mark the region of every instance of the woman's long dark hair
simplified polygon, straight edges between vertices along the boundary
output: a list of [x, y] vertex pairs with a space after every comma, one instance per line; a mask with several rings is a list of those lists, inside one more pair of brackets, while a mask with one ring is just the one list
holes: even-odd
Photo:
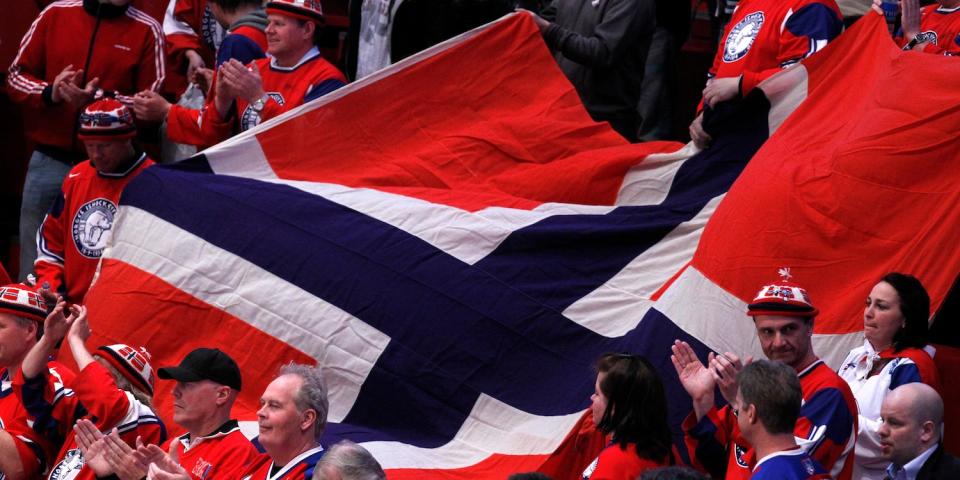
[[668, 422], [667, 402], [664, 387], [656, 371], [648, 360], [640, 356], [607, 353], [597, 361], [597, 372], [604, 375], [600, 383], [600, 390], [607, 399], [607, 406], [597, 427], [605, 433], [612, 433], [614, 441], [624, 450], [630, 442], [635, 444], [638, 457], [660, 462], [672, 452], [672, 437]]
[[930, 313], [930, 299], [926, 290], [918, 279], [910, 275], [892, 271], [884, 276], [881, 281], [890, 284], [896, 291], [899, 298], [900, 310], [905, 319], [904, 327], [898, 330], [893, 337], [893, 346], [895, 353], [907, 348], [923, 348], [927, 342]]

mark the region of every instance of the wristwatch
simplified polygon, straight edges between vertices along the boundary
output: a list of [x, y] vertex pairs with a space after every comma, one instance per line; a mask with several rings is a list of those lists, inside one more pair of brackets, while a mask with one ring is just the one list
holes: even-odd
[[251, 103], [251, 108], [256, 112], [261, 112], [270, 98], [268, 94], [264, 94], [263, 96], [257, 99]]

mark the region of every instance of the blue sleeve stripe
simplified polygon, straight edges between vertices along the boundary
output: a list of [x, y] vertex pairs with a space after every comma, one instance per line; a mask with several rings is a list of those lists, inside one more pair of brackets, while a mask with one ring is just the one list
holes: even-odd
[[890, 372], [891, 378], [889, 388], [891, 390], [905, 384], [921, 382], [922, 381], [918, 367], [911, 361], [902, 361], [894, 366]]
[[336, 79], [328, 79], [314, 86], [306, 95], [304, 99], [304, 103], [314, 100], [340, 88], [346, 84]]
[[841, 392], [835, 388], [826, 388], [815, 393], [810, 399], [806, 401], [801, 409], [801, 415], [809, 420], [813, 429], [822, 426], [826, 427], [825, 437], [839, 445], [844, 445], [853, 433], [853, 415], [857, 412], [851, 412]]
[[808, 37], [812, 40], [832, 40], [840, 34], [843, 26], [842, 21], [834, 11], [822, 3], [811, 3], [797, 10], [787, 21], [785, 26], [787, 30], [796, 36]]

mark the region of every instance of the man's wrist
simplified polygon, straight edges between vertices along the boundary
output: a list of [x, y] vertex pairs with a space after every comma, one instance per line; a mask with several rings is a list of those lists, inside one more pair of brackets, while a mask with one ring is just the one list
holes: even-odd
[[52, 106], [61, 102], [63, 100], [59, 96], [59, 92], [55, 89], [54, 84], [48, 84], [43, 90], [41, 94], [42, 99], [47, 106]]
[[250, 103], [251, 108], [255, 111], [259, 112], [263, 110], [270, 98], [266, 93], [262, 93], [262, 94], [254, 98]]

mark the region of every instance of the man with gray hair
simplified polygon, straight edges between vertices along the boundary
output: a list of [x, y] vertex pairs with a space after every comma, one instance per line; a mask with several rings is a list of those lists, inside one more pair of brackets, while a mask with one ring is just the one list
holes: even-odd
[[884, 399], [881, 408], [882, 423], [877, 432], [881, 442], [881, 454], [891, 461], [886, 478], [917, 480], [949, 478], [960, 478], [960, 460], [945, 452], [941, 440], [944, 406], [940, 395], [931, 387], [922, 383], [909, 383], [892, 390]]
[[370, 452], [361, 446], [349, 440], [343, 440], [332, 446], [317, 464], [313, 475], [312, 480], [385, 480], [386, 476], [382, 468]]
[[[320, 367], [290, 363], [281, 368], [279, 374], [265, 389], [260, 399], [261, 408], [257, 411], [259, 430], [259, 442], [266, 452], [255, 459], [238, 478], [245, 480], [278, 480], [311, 478], [315, 466], [324, 453], [319, 441], [326, 427], [328, 410], [327, 391]], [[189, 480], [187, 472], [167, 456], [163, 456], [149, 466], [148, 480]]]

